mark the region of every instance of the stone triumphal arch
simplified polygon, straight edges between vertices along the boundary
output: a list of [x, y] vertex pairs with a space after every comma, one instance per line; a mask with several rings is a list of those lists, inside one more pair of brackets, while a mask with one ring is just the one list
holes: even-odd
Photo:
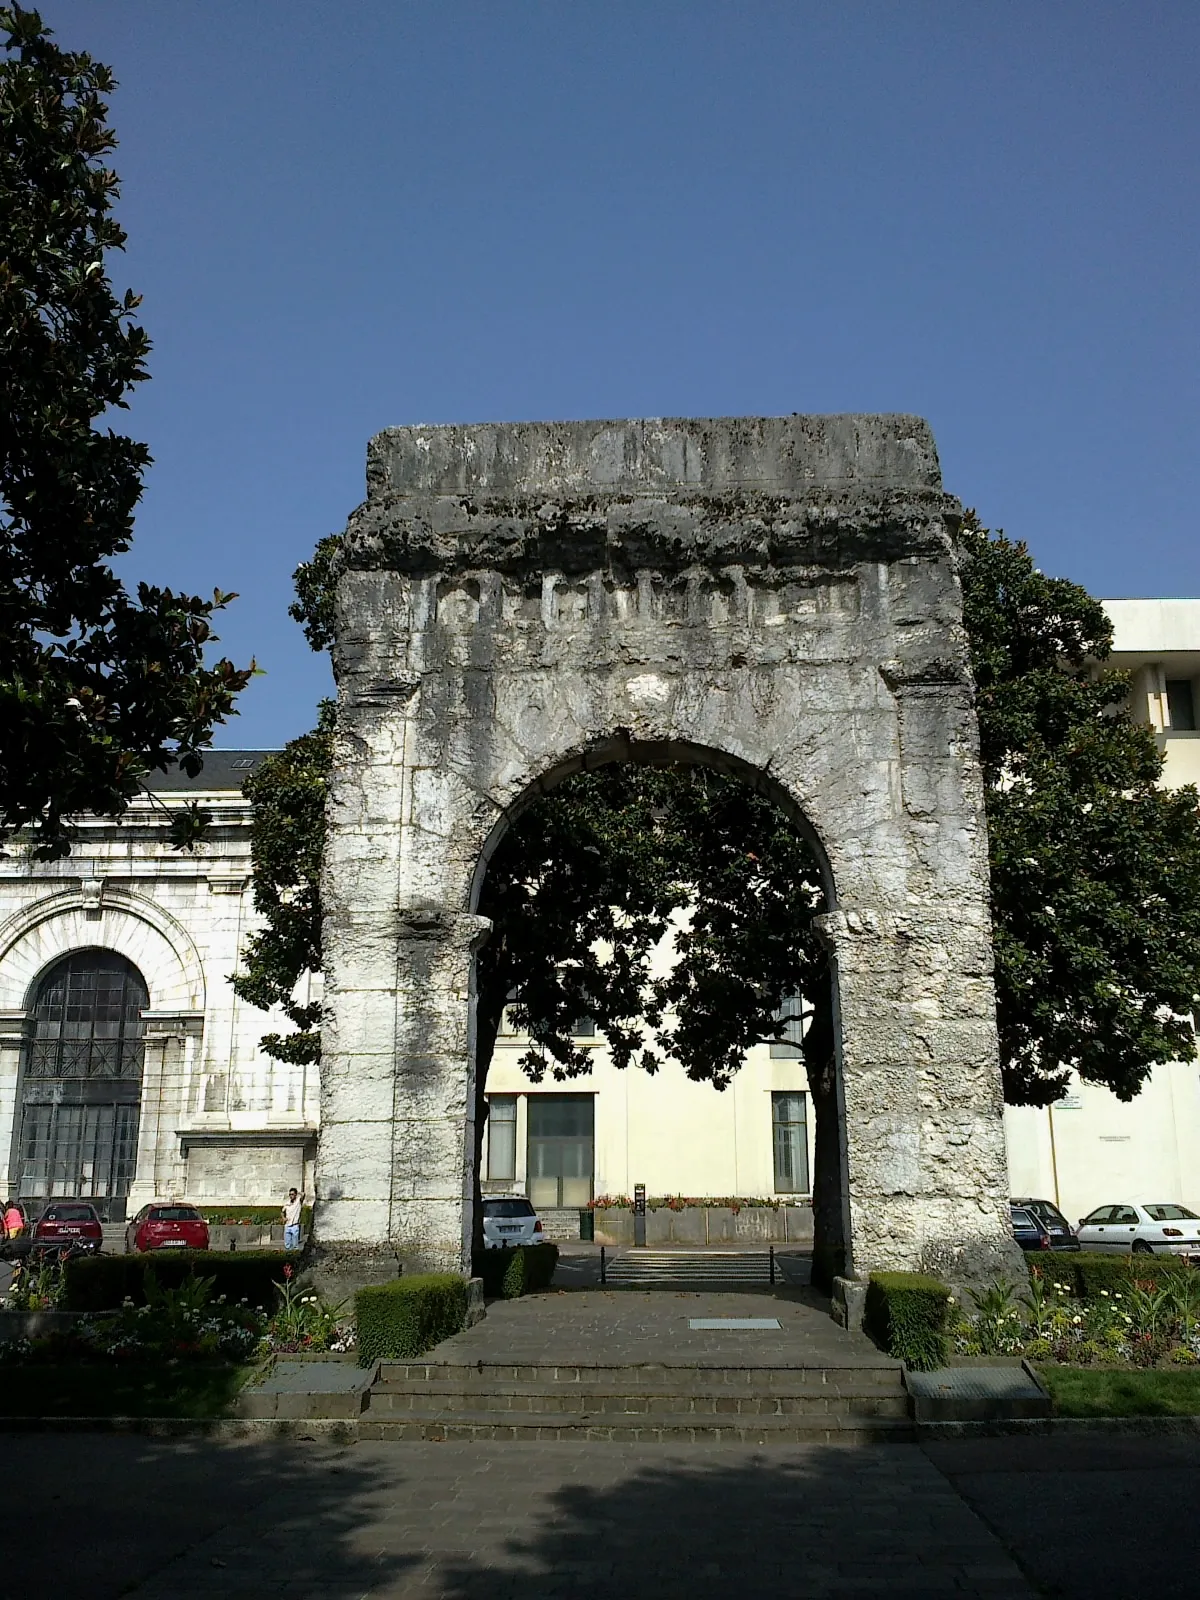
[[944, 493], [929, 427], [907, 415], [391, 428], [370, 443], [367, 499], [349, 522], [337, 595], [338, 734], [324, 890], [326, 997], [316, 1235], [327, 1261], [364, 1274], [403, 1262], [459, 1269], [469, 1251], [474, 1152], [473, 960], [490, 927], [474, 910], [485, 859], [514, 813], [549, 780], [602, 760], [702, 758], [760, 774], [805, 820], [827, 866], [843, 1111], [840, 1133], [849, 1247], [854, 1268], [931, 1266], [969, 1277], [1003, 1266], [1011, 1251], [991, 968], [982, 790], [954, 547], [960, 504]]

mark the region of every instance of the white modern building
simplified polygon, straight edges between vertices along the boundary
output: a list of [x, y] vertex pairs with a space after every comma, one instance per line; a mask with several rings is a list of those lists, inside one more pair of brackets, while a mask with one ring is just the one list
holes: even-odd
[[[263, 752], [212, 752], [198, 781], [171, 774], [119, 822], [86, 818], [71, 858], [50, 864], [32, 862], [14, 845], [0, 862], [0, 1189], [35, 1202], [54, 1194], [92, 1195], [116, 1218], [152, 1197], [179, 1196], [203, 1202], [277, 1203], [292, 1183], [311, 1194], [319, 1115], [318, 1070], [279, 1063], [260, 1051], [261, 1035], [287, 1025], [237, 1000], [229, 984], [255, 920], [249, 866], [249, 809], [240, 788]], [[541, 1208], [574, 1208], [603, 1195], [629, 1195], [642, 1182], [651, 1196], [805, 1198], [810, 1184], [813, 1132], [804, 1069], [796, 1042], [757, 1046], [728, 1090], [694, 1083], [671, 1065], [655, 1076], [614, 1069], [601, 1039], [582, 1038], [594, 1060], [588, 1078], [532, 1084], [518, 1066], [525, 1040], [502, 1032], [491, 1064], [483, 1183], [492, 1192], [526, 1191]], [[1079, 1084], [1052, 1110], [1009, 1109], [1006, 1114], [1012, 1193], [1057, 1199], [1072, 1218], [1107, 1200], [1166, 1198], [1200, 1209], [1200, 1070], [1194, 1062], [1157, 1068], [1137, 1101], [1125, 1106], [1104, 1089]], [[1133, 672], [1134, 713], [1151, 723], [1166, 754], [1165, 783], [1200, 782], [1200, 600], [1107, 601], [1116, 631], [1114, 665]], [[199, 799], [215, 820], [194, 855], [171, 849], [165, 812], [184, 799]]]
[[[1164, 1200], [1179, 1202], [1200, 1213], [1200, 1065], [1193, 1061], [1157, 1067], [1133, 1103], [1123, 1103], [1103, 1087], [1076, 1082], [1064, 1099], [1051, 1109], [1007, 1108], [1005, 1113], [1010, 1179], [1013, 1195], [1055, 1199], [1073, 1222], [1105, 1201]], [[1112, 666], [1131, 673], [1132, 714], [1152, 727], [1165, 758], [1163, 783], [1171, 787], [1200, 783], [1200, 599], [1107, 600], [1103, 603], [1115, 627]]]

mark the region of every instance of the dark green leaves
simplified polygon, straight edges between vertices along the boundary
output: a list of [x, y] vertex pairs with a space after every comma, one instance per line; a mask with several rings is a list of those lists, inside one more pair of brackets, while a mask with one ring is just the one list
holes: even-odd
[[227, 718], [250, 673], [226, 660], [204, 666], [213, 613], [233, 597], [217, 594], [212, 601], [142, 585], [133, 600], [107, 562], [128, 548], [149, 454], [144, 445], [94, 424], [145, 378], [149, 339], [133, 317], [140, 299], [131, 291], [115, 296], [105, 268], [106, 252], [122, 248], [126, 237], [110, 212], [119, 184], [102, 159], [115, 145], [103, 97], [115, 86], [110, 70], [84, 54], [61, 51], [36, 12], [0, 7], [7, 54], [0, 66], [0, 833], [30, 827], [36, 856], [53, 859], [70, 851], [70, 817], [85, 810], [117, 816], [139, 789], [146, 773], [179, 764], [194, 773], [215, 725]]
[[1057, 1098], [1071, 1070], [1129, 1100], [1155, 1064], [1194, 1056], [1190, 1016], [1200, 991], [1200, 817], [1195, 790], [1164, 791], [1156, 785], [1163, 765], [1150, 727], [1133, 722], [1125, 708], [1126, 679], [1099, 671], [1111, 648], [1111, 628], [1101, 606], [1077, 586], [1038, 574], [1024, 546], [988, 533], [971, 514], [964, 529], [964, 604], [978, 689], [977, 702], [987, 795], [998, 1014], [1006, 1098], [1012, 1103], [1045, 1104]]
[[322, 702], [317, 729], [287, 744], [281, 752], [264, 760], [244, 784], [244, 793], [253, 803], [252, 865], [256, 906], [265, 917], [265, 926], [247, 942], [241, 971], [232, 979], [238, 996], [265, 1010], [278, 1005], [298, 1031], [264, 1038], [263, 1048], [278, 1059], [299, 1063], [317, 1062], [320, 1055], [320, 1007], [293, 999], [293, 993], [304, 974], [321, 971], [321, 927], [320, 874], [325, 832], [325, 795], [332, 754], [333, 704]]
[[[825, 964], [811, 921], [822, 900], [817, 867], [807, 846], [776, 805], [744, 780], [701, 768], [612, 766], [572, 777], [521, 815], [491, 861], [480, 905], [496, 929], [478, 958], [481, 1035], [513, 991], [513, 1019], [531, 1035], [532, 1046], [522, 1063], [531, 1078], [587, 1073], [590, 1057], [571, 1040], [574, 1019], [591, 1015], [619, 1067], [637, 1065], [652, 1072], [673, 1056], [692, 1078], [725, 1087], [751, 1045], [779, 1034], [776, 1014], [785, 998], [804, 989], [817, 994]], [[655, 946], [673, 929], [678, 960], [665, 975], [655, 975]]]

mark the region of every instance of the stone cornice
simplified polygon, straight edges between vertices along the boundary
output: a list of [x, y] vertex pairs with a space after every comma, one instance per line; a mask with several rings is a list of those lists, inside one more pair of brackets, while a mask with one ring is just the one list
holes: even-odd
[[604, 573], [620, 583], [647, 569], [664, 574], [737, 568], [758, 582], [805, 567], [843, 570], [860, 562], [938, 556], [948, 550], [961, 518], [961, 504], [943, 492], [936, 450], [927, 424], [907, 415], [759, 418], [393, 428], [373, 439], [368, 454], [368, 500], [351, 515], [340, 559], [346, 568], [411, 574], [497, 572], [532, 587], [543, 573]]
[[864, 561], [892, 561], [917, 555], [935, 559], [948, 551], [961, 516], [960, 502], [938, 491], [819, 492], [800, 498], [740, 490], [710, 495], [581, 495], [569, 498], [517, 500], [509, 497], [415, 496], [388, 492], [363, 504], [351, 517], [341, 560], [347, 568], [385, 570], [415, 575], [496, 571], [530, 585], [552, 570], [572, 575], [601, 571], [625, 582], [643, 570], [679, 575], [697, 567], [723, 571], [735, 566], [759, 581], [807, 567], [844, 570]]

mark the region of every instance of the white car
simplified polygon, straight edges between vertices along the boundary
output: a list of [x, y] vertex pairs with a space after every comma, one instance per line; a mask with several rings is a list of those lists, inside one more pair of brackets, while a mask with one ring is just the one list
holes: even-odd
[[545, 1243], [545, 1238], [542, 1222], [531, 1203], [526, 1197], [485, 1197], [482, 1201], [483, 1242], [486, 1249]]
[[1082, 1250], [1092, 1251], [1176, 1254], [1200, 1257], [1200, 1218], [1186, 1208], [1174, 1203], [1104, 1205], [1080, 1220], [1077, 1237]]

